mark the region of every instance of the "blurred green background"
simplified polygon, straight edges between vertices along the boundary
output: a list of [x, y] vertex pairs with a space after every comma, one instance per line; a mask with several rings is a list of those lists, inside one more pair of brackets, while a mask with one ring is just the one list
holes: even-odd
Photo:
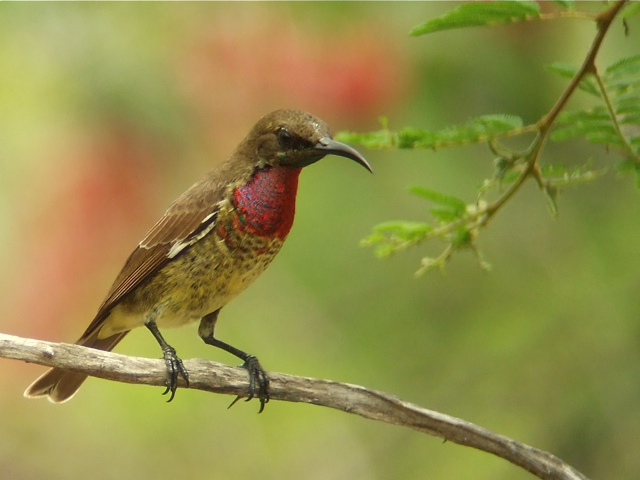
[[[0, 18], [0, 332], [69, 343], [82, 333], [129, 252], [174, 198], [233, 149], [260, 116], [280, 106], [306, 109], [326, 120], [335, 130], [377, 130], [379, 114], [389, 116], [391, 129], [408, 125], [436, 129], [487, 113], [513, 113], [532, 123], [551, 108], [566, 83], [541, 68], [555, 61], [580, 64], [595, 30], [590, 22], [571, 20], [486, 29], [469, 29], [410, 39], [410, 27], [454, 7], [449, 3], [354, 3], [244, 4], [1, 4]], [[462, 418], [556, 454], [593, 478], [635, 479], [640, 468], [640, 281], [638, 248], [640, 197], [631, 180], [611, 174], [593, 184], [564, 190], [560, 198], [560, 216], [552, 219], [540, 191], [531, 183], [501, 212], [479, 240], [493, 272], [482, 272], [472, 254], [458, 254], [443, 277], [436, 273], [413, 279], [420, 257], [442, 247], [429, 245], [382, 262], [357, 243], [376, 223], [391, 219], [423, 220], [427, 205], [406, 193], [406, 187], [417, 183], [474, 201], [475, 190], [492, 172], [492, 158], [483, 146], [439, 151], [363, 151], [377, 172], [373, 177], [349, 162], [331, 157], [306, 170], [301, 177], [296, 224], [279, 257], [259, 281], [222, 311], [217, 332], [222, 339], [257, 355], [268, 370], [355, 383], [393, 393], [408, 401]], [[232, 398], [181, 389], [169, 405], [159, 389], [90, 379], [71, 402], [61, 405], [23, 399], [22, 391], [44, 368], [0, 359], [0, 476], [3, 480], [167, 478], [394, 479], [527, 479], [532, 477], [501, 459], [409, 430], [318, 407], [274, 402], [258, 417], [256, 402], [225, 409]], [[543, 159], [570, 164], [614, 165], [617, 155], [578, 141], [549, 147]], [[194, 326], [165, 332], [183, 358], [202, 357], [236, 364], [237, 360], [202, 343]], [[640, 22], [633, 18], [627, 39], [619, 22], [607, 39], [600, 58], [604, 65], [637, 51]], [[153, 337], [140, 329], [116, 348], [119, 353], [160, 357]], [[573, 106], [589, 100], [578, 94]]]

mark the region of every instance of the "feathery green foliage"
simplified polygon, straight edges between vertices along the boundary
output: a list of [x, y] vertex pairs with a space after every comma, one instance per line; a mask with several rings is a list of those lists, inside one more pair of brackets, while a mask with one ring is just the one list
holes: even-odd
[[[640, 2], [630, 5], [623, 1], [607, 3], [599, 14], [577, 11], [574, 1], [554, 1], [557, 12], [541, 13], [540, 2], [526, 1], [467, 2], [438, 17], [424, 22], [409, 33], [416, 36], [449, 29], [479, 26], [491, 26], [542, 19], [579, 18], [595, 22], [597, 29], [591, 48], [585, 47], [585, 57], [582, 67], [557, 62], [545, 68], [568, 81], [566, 89], [552, 109], [535, 124], [525, 125], [518, 116], [503, 114], [484, 115], [470, 120], [464, 124], [432, 131], [411, 127], [390, 131], [386, 117], [381, 120], [383, 129], [366, 133], [343, 132], [337, 136], [338, 140], [358, 144], [373, 149], [436, 149], [473, 144], [486, 144], [494, 159], [492, 175], [481, 182], [476, 203], [468, 204], [460, 199], [426, 187], [411, 187], [410, 192], [436, 205], [429, 209], [435, 223], [394, 220], [377, 225], [370, 236], [363, 240], [363, 245], [375, 245], [377, 256], [386, 257], [434, 238], [444, 240], [447, 246], [437, 258], [423, 257], [418, 275], [435, 267], [441, 270], [457, 250], [468, 247], [475, 252], [482, 267], [488, 268], [475, 242], [480, 231], [527, 180], [534, 179], [545, 197], [552, 213], [557, 214], [559, 187], [593, 181], [607, 172], [607, 168], [595, 170], [590, 164], [570, 168], [558, 163], [543, 164], [543, 154], [548, 139], [559, 141], [577, 137], [621, 151], [621, 158], [616, 166], [617, 172], [634, 174], [640, 189], [640, 55], [620, 59], [601, 72], [595, 63], [596, 55], [614, 19], [618, 17], [625, 19], [640, 11]], [[598, 104], [588, 109], [573, 111], [566, 110], [567, 101], [579, 90], [594, 96]], [[501, 143], [506, 137], [516, 137], [535, 133], [535, 137], [526, 150], [516, 151]]]
[[575, 8], [575, 2], [572, 0], [553, 0], [552, 4], [553, 3], [556, 4], [562, 8], [566, 10], [574, 10]]
[[[545, 66], [545, 70], [555, 73], [566, 79], [572, 79], [577, 73], [578, 75], [579, 68], [571, 65], [559, 62]], [[594, 77], [589, 75], [582, 79], [578, 87], [580, 89], [597, 97], [601, 96], [597, 83]]]
[[500, 137], [514, 136], [523, 133], [523, 124], [520, 118], [512, 115], [497, 114], [493, 115], [486, 115], [473, 119], [462, 125], [452, 126], [433, 132], [417, 128], [406, 127], [396, 132], [392, 132], [385, 128], [379, 131], [361, 134], [350, 132], [340, 132], [336, 138], [341, 141], [359, 144], [374, 149], [380, 149], [397, 148], [402, 149], [425, 148], [436, 149], [475, 143], [485, 143], [495, 138]]
[[623, 157], [622, 162], [626, 164], [637, 165], [633, 168], [617, 168], [621, 172], [628, 172], [636, 175], [636, 183], [640, 186], [640, 55], [621, 59], [608, 67], [603, 74], [596, 74], [593, 78], [593, 86], [598, 89], [597, 93], [603, 104], [589, 109], [574, 111], [564, 111], [558, 117], [555, 129], [551, 136], [552, 140], [559, 141], [577, 137], [584, 137], [588, 142], [601, 144], [619, 149]]
[[621, 17], [624, 19], [630, 18], [631, 16], [636, 14], [640, 12], [640, 2], [636, 1], [635, 1], [625, 8], [626, 9], [622, 12]]
[[518, 22], [537, 17], [540, 12], [539, 3], [531, 1], [497, 1], [495, 2], [478, 2], [466, 3], [443, 15], [417, 26], [411, 30], [410, 35], [417, 36], [444, 30], [477, 26], [489, 26], [500, 25]]

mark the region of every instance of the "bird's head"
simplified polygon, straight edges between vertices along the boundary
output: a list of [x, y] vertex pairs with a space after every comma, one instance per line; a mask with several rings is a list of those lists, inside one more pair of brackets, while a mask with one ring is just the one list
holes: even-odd
[[308, 113], [298, 110], [283, 110], [274, 111], [261, 118], [251, 131], [247, 139], [247, 143], [253, 145], [259, 162], [265, 165], [301, 168], [316, 162], [329, 154], [350, 158], [372, 172], [371, 167], [362, 155], [350, 146], [332, 139], [330, 130], [326, 123]]

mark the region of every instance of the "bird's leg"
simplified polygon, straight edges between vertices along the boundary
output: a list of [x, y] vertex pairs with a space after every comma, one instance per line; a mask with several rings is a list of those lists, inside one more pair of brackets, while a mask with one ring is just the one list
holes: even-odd
[[182, 361], [177, 355], [175, 349], [168, 344], [163, 337], [160, 332], [155, 321], [156, 312], [154, 308], [147, 316], [145, 320], [145, 325], [155, 337], [162, 349], [167, 371], [166, 390], [162, 393], [164, 395], [170, 392], [169, 402], [173, 401], [178, 384], [178, 375], [181, 375], [185, 382], [188, 388], [189, 382], [188, 373], [184, 366]]
[[[219, 348], [245, 361], [242, 366], [249, 372], [249, 394], [246, 401], [248, 401], [255, 397], [259, 398], [260, 404], [259, 414], [263, 411], [266, 403], [269, 401], [269, 378], [256, 357], [219, 340], [214, 337], [214, 330], [219, 310], [209, 314], [202, 318], [199, 328], [199, 334], [205, 343]], [[231, 403], [230, 407], [239, 401], [240, 395]]]

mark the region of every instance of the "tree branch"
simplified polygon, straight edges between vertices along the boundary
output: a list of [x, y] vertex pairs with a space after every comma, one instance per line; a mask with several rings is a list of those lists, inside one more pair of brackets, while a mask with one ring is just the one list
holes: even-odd
[[[321, 405], [354, 414], [370, 419], [411, 428], [456, 443], [494, 454], [519, 466], [541, 479], [556, 480], [589, 480], [585, 476], [555, 456], [463, 420], [420, 407], [383, 392], [371, 390], [356, 385], [270, 372], [270, 399]], [[120, 382], [151, 385], [164, 387], [166, 378], [166, 367], [163, 360], [127, 356], [64, 343], [59, 344], [7, 335], [0, 333], [0, 357], [80, 372], [97, 377]], [[191, 359], [183, 362], [189, 373], [190, 388], [225, 394], [246, 396], [248, 388], [247, 372], [243, 369], [201, 359]], [[184, 382], [179, 377], [180, 385], [184, 388]]]

